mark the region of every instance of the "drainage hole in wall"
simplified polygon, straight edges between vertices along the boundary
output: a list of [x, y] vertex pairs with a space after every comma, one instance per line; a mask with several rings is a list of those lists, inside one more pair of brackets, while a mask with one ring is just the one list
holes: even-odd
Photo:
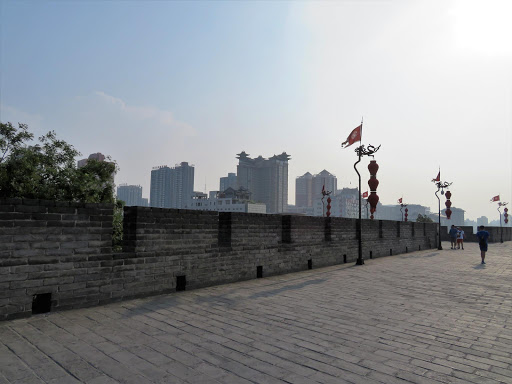
[[312, 263], [312, 259], [309, 259], [308, 262], [308, 269], [311, 270], [313, 266]]
[[263, 276], [263, 267], [261, 266], [257, 266], [257, 278], [262, 278]]
[[176, 291], [185, 291], [186, 289], [186, 275], [181, 275], [183, 276], [176, 276]]
[[41, 294], [37, 294], [33, 295], [32, 308], [32, 314], [38, 314], [50, 312], [51, 308], [51, 293], [43, 293]]
[[392, 254], [392, 249], [390, 249], [390, 257]]
[[371, 259], [373, 258], [372, 251], [370, 251], [369, 256], [370, 260]]
[[343, 256], [343, 263], [347, 263], [347, 256], [345, 253]]

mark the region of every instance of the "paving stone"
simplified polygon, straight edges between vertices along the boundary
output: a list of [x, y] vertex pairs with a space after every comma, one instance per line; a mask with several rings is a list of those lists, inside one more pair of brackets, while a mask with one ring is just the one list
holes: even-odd
[[509, 287], [512, 276], [512, 242], [491, 245], [485, 266], [480, 265], [478, 246], [468, 242], [465, 252], [429, 250], [370, 260], [363, 266], [343, 265], [142, 299], [84, 309], [67, 311], [0, 323], [0, 382], [107, 383], [245, 384], [252, 383], [342, 383], [492, 384], [512, 382], [512, 299]]

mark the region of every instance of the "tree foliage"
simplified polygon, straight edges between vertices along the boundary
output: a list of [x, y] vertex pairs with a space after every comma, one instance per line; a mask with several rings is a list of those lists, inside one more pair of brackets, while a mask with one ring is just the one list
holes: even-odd
[[425, 215], [425, 216], [418, 214], [418, 216], [416, 220], [416, 222], [433, 223], [433, 220], [429, 217]]
[[0, 198], [26, 198], [97, 203], [115, 203], [113, 177], [117, 169], [116, 163], [111, 161], [100, 162], [90, 159], [85, 166], [78, 168], [74, 159], [81, 154], [70, 144], [57, 138], [55, 132], [51, 131], [40, 137], [36, 143], [32, 142], [34, 135], [30, 133], [26, 124], [19, 124], [17, 129], [9, 122], [0, 124]]

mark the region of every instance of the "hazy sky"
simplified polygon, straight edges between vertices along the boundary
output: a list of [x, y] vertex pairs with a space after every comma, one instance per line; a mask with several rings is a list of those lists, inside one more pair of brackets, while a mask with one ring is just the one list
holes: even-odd
[[[289, 164], [289, 203], [295, 201], [295, 178], [307, 172], [316, 173], [326, 169], [338, 177], [338, 187], [358, 186], [353, 164], [357, 159], [352, 147], [341, 149], [340, 144], [364, 117], [363, 144], [383, 145], [375, 157], [380, 165], [378, 193], [383, 204], [394, 204], [402, 195], [405, 202], [426, 205], [438, 212], [432, 181], [441, 166], [441, 178], [452, 182], [452, 205], [466, 210], [466, 218], [499, 217], [495, 206], [488, 199], [500, 193], [503, 201], [512, 201], [512, 22], [512, 1], [297, 1], [292, 2], [246, 1], [209, 2], [134, 1], [18, 1], [0, 0], [1, 68], [0, 91], [1, 121], [24, 122], [38, 135], [51, 129], [86, 155], [98, 151], [113, 157], [121, 168], [115, 182], [143, 185], [143, 195], [148, 197], [151, 167], [185, 161], [195, 165], [195, 190], [218, 190], [220, 177], [236, 170], [236, 154], [243, 150], [254, 156], [268, 157], [286, 151], [292, 158]], [[367, 157], [362, 163], [363, 191], [367, 189]]]

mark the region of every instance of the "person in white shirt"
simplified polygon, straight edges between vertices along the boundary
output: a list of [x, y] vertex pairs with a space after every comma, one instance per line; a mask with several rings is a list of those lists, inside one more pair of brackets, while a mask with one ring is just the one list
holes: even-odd
[[461, 249], [461, 247], [464, 251], [463, 242], [465, 235], [463, 230], [459, 227], [456, 229], [458, 230], [457, 235], [457, 249]]

